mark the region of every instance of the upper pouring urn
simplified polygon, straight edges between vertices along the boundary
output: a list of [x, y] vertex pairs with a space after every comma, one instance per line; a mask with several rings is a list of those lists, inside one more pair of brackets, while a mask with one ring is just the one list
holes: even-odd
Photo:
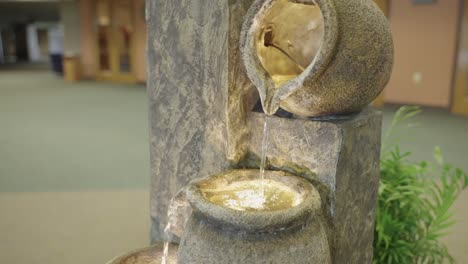
[[248, 76], [258, 89], [264, 111], [271, 116], [280, 108], [297, 115], [306, 117], [347, 114], [360, 111], [377, 97], [389, 81], [393, 64], [393, 43], [389, 24], [385, 16], [372, 0], [256, 0], [249, 10], [243, 25], [241, 40], [241, 52]]

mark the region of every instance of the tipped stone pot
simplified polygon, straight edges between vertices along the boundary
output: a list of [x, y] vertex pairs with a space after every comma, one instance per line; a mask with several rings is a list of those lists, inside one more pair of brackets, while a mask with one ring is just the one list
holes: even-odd
[[393, 43], [389, 23], [377, 5], [371, 0], [256, 0], [250, 8], [246, 16], [241, 35], [241, 52], [248, 76], [258, 89], [264, 110], [268, 114], [273, 114], [280, 108], [297, 115], [307, 117], [346, 114], [360, 111], [377, 97], [389, 81], [393, 64]]
[[326, 264], [331, 263], [330, 252], [325, 224], [322, 219], [321, 206], [321, 200], [318, 192], [310, 182], [303, 178], [277, 171], [266, 171], [266, 178], [293, 190], [300, 198], [300, 203], [286, 209], [267, 211], [240, 211], [216, 204], [207, 199], [202, 190], [207, 186], [221, 186], [243, 181], [258, 180], [259, 170], [234, 170], [191, 182], [187, 189], [187, 196], [194, 212], [188, 222], [179, 247], [178, 260], [181, 264], [215, 263], [219, 264], [246, 263], [290, 263], [307, 263]]

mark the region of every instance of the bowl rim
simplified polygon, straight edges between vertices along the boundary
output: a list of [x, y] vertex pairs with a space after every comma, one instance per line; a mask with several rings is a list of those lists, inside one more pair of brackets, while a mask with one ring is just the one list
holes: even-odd
[[305, 197], [300, 204], [287, 209], [271, 211], [240, 211], [212, 203], [202, 194], [199, 185], [207, 181], [211, 181], [220, 178], [227, 177], [246, 179], [256, 179], [260, 173], [258, 169], [238, 169], [227, 171], [203, 178], [194, 180], [189, 184], [186, 190], [187, 198], [193, 209], [195, 214], [200, 215], [206, 218], [211, 222], [219, 225], [249, 232], [265, 232], [276, 231], [291, 228], [304, 223], [305, 219], [316, 215], [320, 212], [321, 206], [321, 201], [319, 193], [309, 180], [286, 172], [280, 171], [267, 170], [266, 172], [271, 179], [285, 183], [285, 181], [277, 180], [280, 179], [291, 181], [301, 185], [306, 192]]

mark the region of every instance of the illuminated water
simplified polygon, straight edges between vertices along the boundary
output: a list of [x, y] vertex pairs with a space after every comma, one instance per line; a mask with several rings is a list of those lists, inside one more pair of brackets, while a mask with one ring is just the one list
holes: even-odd
[[260, 169], [260, 179], [263, 180], [265, 179], [265, 174], [266, 160], [268, 148], [269, 127], [269, 123], [270, 117], [266, 115], [264, 123], [263, 137], [261, 151], [262, 151]]
[[275, 87], [277, 88], [279, 87], [286, 82], [293, 79], [297, 77], [297, 75], [272, 75], [271, 77], [274, 83], [275, 83]]
[[213, 203], [219, 205], [239, 211], [273, 211], [291, 208], [299, 204], [302, 200], [300, 194], [291, 188], [282, 183], [268, 179], [266, 176], [266, 162], [269, 140], [269, 128], [270, 116], [266, 116], [264, 122], [263, 137], [261, 149], [261, 158], [259, 175], [258, 179], [233, 182], [227, 184], [223, 186], [204, 186], [200, 188], [204, 197]]
[[166, 264], [169, 251], [169, 242], [165, 241], [167, 242], [164, 242], [163, 256], [162, 259], [161, 264]]
[[218, 187], [215, 189], [211, 189], [205, 188], [201, 190], [205, 198], [209, 200], [213, 203], [219, 205], [239, 211], [273, 211], [287, 209], [296, 206], [301, 203], [302, 197], [298, 192], [287, 186], [282, 183], [275, 181], [266, 179], [264, 180], [253, 180], [233, 182], [223, 187]]

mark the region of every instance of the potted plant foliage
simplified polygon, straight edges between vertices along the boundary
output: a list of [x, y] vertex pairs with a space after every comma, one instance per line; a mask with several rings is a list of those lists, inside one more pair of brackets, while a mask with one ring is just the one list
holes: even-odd
[[468, 176], [460, 169], [452, 166], [445, 162], [439, 148], [435, 148], [434, 162], [423, 161], [418, 163], [410, 160], [410, 153], [401, 151], [397, 144], [398, 142], [394, 129], [420, 112], [420, 108], [407, 106], [399, 109], [396, 113], [385, 138], [381, 162], [381, 178], [376, 219], [374, 247], [374, 264], [409, 263], [455, 263], [441, 239], [455, 223], [451, 208], [458, 196], [468, 185]]

